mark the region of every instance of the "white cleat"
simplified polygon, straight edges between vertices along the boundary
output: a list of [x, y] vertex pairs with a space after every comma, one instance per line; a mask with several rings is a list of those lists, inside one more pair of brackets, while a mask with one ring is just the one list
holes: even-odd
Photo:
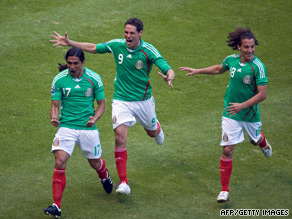
[[116, 193], [120, 194], [129, 195], [130, 193], [130, 189], [129, 185], [125, 182], [123, 182], [118, 186], [118, 190], [117, 188]]
[[266, 139], [266, 143], [267, 143], [265, 147], [261, 147], [260, 146], [261, 150], [266, 157], [269, 158], [272, 156], [272, 148], [268, 141]]
[[217, 197], [217, 202], [220, 203], [224, 203], [229, 201], [229, 192], [225, 191], [221, 191]]
[[158, 126], [160, 130], [159, 133], [155, 138], [156, 143], [160, 145], [164, 143], [164, 134], [159, 122], [158, 121], [157, 119], [157, 126]]

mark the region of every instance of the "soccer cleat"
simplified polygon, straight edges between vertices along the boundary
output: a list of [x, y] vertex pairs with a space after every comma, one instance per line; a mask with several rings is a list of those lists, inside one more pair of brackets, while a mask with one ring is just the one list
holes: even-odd
[[130, 188], [129, 186], [126, 182], [122, 182], [118, 187], [119, 188], [115, 191], [119, 194], [123, 194], [128, 195], [130, 194]]
[[107, 172], [107, 178], [103, 179], [100, 180], [106, 193], [110, 194], [111, 193], [113, 188], [113, 184], [109, 174], [108, 170], [106, 170]]
[[229, 192], [227, 191], [221, 191], [217, 197], [217, 202], [220, 203], [224, 203], [229, 201]]
[[262, 152], [263, 152], [264, 155], [268, 158], [272, 156], [272, 148], [268, 141], [266, 139], [266, 146], [264, 147], [260, 147]]
[[45, 208], [44, 211], [45, 214], [54, 216], [56, 218], [60, 218], [61, 216], [61, 209], [59, 209], [57, 205], [54, 203], [50, 206], [47, 207], [49, 208]]
[[157, 125], [159, 129], [159, 133], [155, 138], [156, 143], [160, 145], [164, 143], [164, 134], [159, 122], [158, 121], [157, 119]]

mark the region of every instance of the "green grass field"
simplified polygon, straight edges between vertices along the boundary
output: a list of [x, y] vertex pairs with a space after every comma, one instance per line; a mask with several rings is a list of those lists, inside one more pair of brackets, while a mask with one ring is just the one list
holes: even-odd
[[[51, 218], [43, 215], [42, 209], [52, 204], [51, 184], [54, 165], [54, 158], [50, 152], [52, 140], [57, 129], [50, 124], [49, 112], [51, 103], [50, 96], [51, 81], [58, 72], [57, 64], [65, 61], [63, 56], [68, 48], [60, 47], [52, 47], [49, 36], [54, 30], [62, 34], [67, 31], [71, 40], [89, 42], [102, 42], [117, 38], [123, 38], [124, 22], [130, 17], [139, 17], [144, 23], [143, 40], [152, 44], [157, 48], [176, 72], [173, 88], [168, 87], [158, 75], [158, 69], [154, 66], [151, 79], [158, 117], [165, 132], [166, 140], [164, 146], [157, 146], [154, 140], [149, 138], [141, 126], [137, 125], [131, 128], [128, 139], [128, 177], [132, 192], [130, 196], [119, 196], [114, 192], [109, 195], [105, 194], [95, 172], [81, 155], [80, 148], [76, 148], [68, 164], [66, 173], [67, 183], [62, 202], [62, 218], [146, 219], [199, 218], [220, 218], [220, 209], [289, 209], [291, 218], [292, 212], [292, 77], [292, 55], [291, 0], [241, 0], [237, 1], [193, 0], [164, 0], [158, 1], [102, 0], [0, 0], [0, 72], [1, 76], [0, 139], [0, 189], [1, 195], [0, 218]], [[228, 73], [216, 76], [201, 75], [189, 78], [177, 69], [182, 66], [205, 67], [221, 63], [226, 56], [234, 52], [226, 45], [227, 33], [233, 31], [236, 26], [251, 27], [260, 44], [256, 49], [256, 54], [267, 67], [269, 80], [268, 97], [261, 105], [262, 129], [273, 148], [273, 157], [267, 160], [258, 148], [251, 145], [247, 139], [236, 147], [230, 186], [231, 200], [226, 204], [217, 204], [216, 197], [221, 188], [219, 173], [221, 122], [224, 94], [229, 78]], [[115, 185], [118, 183], [114, 155], [114, 137], [111, 121], [111, 102], [115, 72], [114, 58], [109, 54], [103, 55], [86, 54], [85, 66], [99, 73], [103, 79], [106, 95], [106, 112], [98, 123], [103, 151], [103, 155]]]

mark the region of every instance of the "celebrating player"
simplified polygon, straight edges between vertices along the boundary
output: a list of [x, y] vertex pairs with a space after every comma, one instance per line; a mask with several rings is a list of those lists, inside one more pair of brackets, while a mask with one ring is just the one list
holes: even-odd
[[262, 151], [266, 157], [271, 157], [272, 153], [272, 148], [261, 131], [262, 124], [260, 118], [259, 103], [266, 99], [268, 78], [267, 77], [266, 68], [262, 62], [254, 55], [255, 47], [258, 43], [254, 35], [249, 28], [238, 28], [233, 32], [229, 33], [228, 38], [228, 45], [234, 50], [239, 50], [240, 54], [234, 54], [225, 58], [222, 64], [200, 69], [195, 69], [187, 67], [181, 67], [180, 70], [189, 72], [187, 76], [199, 74], [218, 74], [223, 73], [228, 70], [230, 71], [230, 79], [224, 99], [224, 107], [222, 119], [222, 136], [221, 145], [223, 149], [220, 161], [220, 173], [222, 188], [217, 198], [218, 203], [227, 202], [229, 199], [229, 184], [232, 168], [232, 158], [234, 153], [235, 145], [243, 141], [244, 139], [243, 129], [245, 130], [252, 144], [259, 145]]
[[136, 121], [142, 125], [149, 136], [154, 138], [158, 144], [164, 144], [164, 134], [156, 116], [155, 109], [155, 102], [151, 92], [152, 87], [150, 81], [150, 74], [154, 63], [163, 73], [158, 73], [169, 86], [172, 86], [172, 82], [175, 76], [174, 72], [156, 48], [150, 44], [145, 42], [141, 39], [143, 32], [143, 25], [142, 21], [136, 18], [131, 18], [126, 21], [124, 28], [124, 35], [125, 39], [116, 39], [103, 43], [94, 44], [92, 43], [83, 43], [70, 40], [66, 32], [64, 37], [55, 32], [55, 35], [50, 36], [55, 39], [50, 42], [55, 42], [54, 46], [58, 45], [67, 46], [72, 46], [77, 47], [87, 52], [103, 54], [104, 53], [113, 53], [116, 65], [116, 76], [114, 84], [114, 93], [112, 107], [112, 115], [113, 127], [115, 134], [115, 158], [118, 175], [120, 179], [120, 183], [116, 192], [122, 194], [130, 194], [130, 188], [128, 183], [126, 167], [127, 159], [127, 150], [126, 146], [129, 127], [134, 125]]
[[[66, 180], [65, 171], [68, 159], [72, 154], [74, 149], [75, 143], [77, 143], [93, 169], [95, 169], [98, 175], [106, 193], [111, 193], [112, 189], [112, 182], [104, 160], [101, 157], [102, 151], [99, 137], [99, 133], [96, 124], [98, 120], [103, 114], [105, 110], [104, 89], [102, 81], [99, 75], [87, 68], [83, 67], [84, 61], [84, 54], [82, 50], [78, 48], [70, 48], [66, 54], [66, 65], [60, 65], [60, 73], [53, 79], [51, 93], [52, 103], [50, 112], [51, 124], [56, 127], [60, 127], [57, 132], [53, 141], [52, 148], [55, 158], [55, 166], [52, 183], [52, 190], [54, 203], [44, 210], [45, 213], [57, 217], [61, 217], [61, 203], [62, 195], [66, 185]], [[97, 108], [94, 112], [94, 98], [98, 104]], [[61, 112], [59, 117], [59, 108], [61, 102]]]

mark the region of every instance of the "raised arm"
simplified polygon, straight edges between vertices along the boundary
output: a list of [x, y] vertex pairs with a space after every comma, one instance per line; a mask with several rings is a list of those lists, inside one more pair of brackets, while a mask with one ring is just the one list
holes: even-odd
[[50, 40], [50, 42], [56, 43], [52, 45], [55, 46], [59, 45], [63, 46], [67, 46], [80, 48], [82, 50], [86, 52], [92, 53], [96, 53], [96, 44], [91, 43], [79, 42], [74, 41], [69, 39], [67, 32], [66, 31], [64, 36], [62, 36], [55, 31], [54, 32], [55, 35], [51, 35], [49, 36], [55, 40]]
[[216, 65], [205, 68], [197, 69], [192, 68], [188, 67], [179, 67], [180, 71], [187, 71], [190, 72], [185, 75], [187, 76], [191, 76], [197, 74], [219, 74], [223, 73], [228, 70], [223, 68], [222, 64], [218, 64], [220, 65]]

